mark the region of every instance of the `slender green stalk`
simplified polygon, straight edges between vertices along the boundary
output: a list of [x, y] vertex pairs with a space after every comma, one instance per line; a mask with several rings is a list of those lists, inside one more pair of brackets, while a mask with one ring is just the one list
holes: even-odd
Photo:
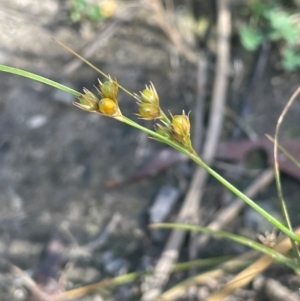
[[243, 267], [248, 266], [249, 263], [253, 262], [253, 258], [257, 256], [256, 251], [251, 251], [247, 253], [237, 257], [237, 256], [231, 259], [227, 260], [223, 262], [219, 265], [209, 270], [196, 275], [186, 279], [180, 282], [173, 286], [169, 289], [162, 293], [155, 301], [165, 301], [178, 299], [190, 286], [194, 285], [198, 285], [202, 283], [206, 283], [210, 279], [215, 279], [219, 278], [228, 272], [232, 272]]
[[[53, 38], [52, 38], [53, 40], [64, 48], [66, 49], [81, 60], [91, 67], [93, 69], [99, 73], [103, 76], [108, 79], [111, 77], [104, 72], [96, 67], [84, 58], [67, 46], [63, 43]], [[135, 98], [135, 95], [125, 88], [119, 84], [118, 85], [120, 89], [121, 89], [126, 93], [134, 98]]]
[[[53, 301], [72, 300], [88, 294], [94, 291], [99, 290], [102, 288], [109, 289], [107, 288], [112, 288], [132, 282], [146, 275], [152, 274], [153, 270], [148, 271], [134, 272], [118, 276], [112, 278], [104, 279], [96, 283], [90, 284], [83, 287], [76, 288], [56, 295], [53, 297]], [[172, 266], [172, 271], [175, 272], [188, 270], [191, 266], [195, 267], [204, 267], [219, 264], [226, 266], [233, 260], [234, 256], [221, 256], [217, 257], [204, 259], [186, 262], [178, 263]], [[246, 265], [250, 262], [245, 260], [244, 260], [243, 264]]]
[[234, 186], [207, 165], [196, 155], [186, 150], [183, 146], [160, 135], [155, 132], [144, 127], [136, 123], [130, 119], [123, 116], [123, 121], [129, 125], [134, 127], [147, 133], [158, 140], [167, 144], [185, 154], [190, 158], [196, 163], [202, 167], [211, 175], [215, 178], [237, 196], [239, 197], [264, 217], [277, 228], [284, 232], [288, 236], [294, 240], [300, 242], [300, 237], [290, 230], [283, 224], [249, 198]]
[[172, 123], [171, 122], [170, 120], [164, 112], [162, 111], [163, 116], [162, 120], [168, 124]]
[[[300, 168], [300, 161], [299, 161], [284, 147], [279, 143], [278, 142], [278, 147], [285, 155], [287, 157], [298, 167]], [[274, 138], [268, 134], [264, 135], [272, 142], [274, 143]]]
[[233, 193], [244, 201], [251, 207], [264, 217], [277, 228], [279, 229], [289, 237], [298, 242], [300, 242], [300, 236], [297, 235], [278, 220], [258, 205], [253, 201], [234, 186], [221, 176], [208, 166], [200, 159], [197, 157], [191, 154], [190, 158], [202, 167], [212, 176], [216, 179]]
[[28, 78], [54, 87], [55, 88], [62, 90], [68, 93], [72, 94], [77, 97], [78, 97], [82, 94], [81, 93], [68, 87], [51, 80], [46, 78], [27, 71], [22, 70], [17, 68], [10, 67], [5, 65], [0, 65], [0, 71], [1, 71], [14, 74]]
[[[157, 133], [156, 132], [144, 127], [130, 119], [124, 116], [121, 117], [117, 119], [127, 124], [140, 130], [145, 132], [158, 141], [165, 143], [181, 152], [189, 157], [193, 154], [189, 151], [190, 150], [185, 149], [182, 145], [163, 136]], [[200, 157], [199, 160], [201, 160]]]
[[291, 259], [283, 255], [275, 250], [257, 242], [253, 240], [246, 238], [242, 236], [230, 233], [224, 231], [214, 230], [207, 228], [193, 225], [179, 224], [161, 223], [151, 225], [151, 228], [164, 228], [179, 229], [191, 231], [203, 232], [207, 234], [214, 235], [229, 239], [241, 244], [245, 245], [260, 252], [261, 252], [290, 267], [295, 271], [300, 272], [300, 267], [295, 264], [294, 260]]
[[208, 266], [210, 266], [225, 263], [223, 262], [227, 262], [235, 258], [237, 256], [231, 256], [222, 256], [210, 258], [201, 259], [184, 262], [174, 264], [172, 267], [172, 272], [175, 272], [186, 271], [192, 268], [200, 268], [198, 267], [204, 268]]
[[[284, 108], [278, 119], [276, 126], [274, 141], [274, 160], [275, 176], [278, 195], [281, 205], [283, 215], [286, 222], [286, 224], [291, 231], [292, 231], [292, 225], [286, 203], [283, 193], [281, 184], [279, 167], [278, 156], [278, 140], [280, 128], [282, 122], [289, 109], [299, 94], [300, 92], [300, 87], [298, 87], [298, 88], [293, 94]], [[297, 258], [298, 264], [300, 267], [300, 252], [296, 243], [293, 239], [291, 239], [292, 249], [293, 247], [293, 252], [296, 258]]]
[[[289, 218], [288, 214], [286, 217], [286, 213], [288, 213], [286, 206], [285, 205], [285, 201], [283, 197], [282, 189], [281, 185], [280, 176], [278, 168], [278, 164], [276, 165], [275, 166], [275, 174], [276, 182], [279, 193], [279, 198], [282, 197], [281, 200], [281, 204], [283, 204], [282, 209], [283, 207], [283, 213], [285, 217], [288, 222], [287, 223], [290, 227], [291, 228], [291, 223], [289, 222]], [[291, 154], [277, 141], [277, 148], [279, 148], [294, 164], [300, 168], [300, 162]], [[294, 241], [292, 241], [293, 251], [296, 256], [299, 266], [300, 264], [300, 254], [298, 249]], [[266, 133], [266, 137], [275, 144], [275, 139], [269, 135], [267, 134]]]
[[[292, 239], [300, 243], [300, 236], [296, 235], [293, 231], [289, 229], [278, 220], [271, 215], [259, 206], [234, 186], [208, 166], [205, 163], [193, 150], [188, 150], [180, 144], [165, 137], [160, 135], [154, 131], [148, 129], [142, 126], [130, 119], [124, 116], [116, 118], [119, 120], [127, 124], [145, 132], [155, 139], [168, 145], [176, 149], [186, 155], [196, 163], [206, 170], [207, 172], [225, 186], [233, 193], [244, 201], [269, 221], [277, 228], [279, 229]], [[77, 96], [77, 97], [81, 95], [81, 93], [58, 83], [38, 75], [22, 70], [2, 65], [0, 65], [0, 71], [16, 74], [22, 76], [41, 82]], [[134, 95], [130, 92], [128, 93], [134, 97]]]

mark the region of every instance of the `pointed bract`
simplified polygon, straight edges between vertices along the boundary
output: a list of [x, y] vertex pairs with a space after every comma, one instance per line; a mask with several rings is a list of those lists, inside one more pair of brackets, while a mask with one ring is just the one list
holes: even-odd
[[155, 105], [159, 106], [159, 98], [155, 88], [153, 84], [154, 83], [151, 83], [149, 88], [146, 84], [146, 89], [145, 89], [141, 92], [141, 101], [142, 103], [146, 103], [157, 104]]
[[97, 111], [98, 107], [98, 104], [99, 100], [96, 95], [95, 95], [91, 92], [85, 88], [83, 89], [85, 94], [81, 94], [78, 98], [80, 103], [76, 102], [74, 104], [74, 105], [86, 111], [93, 112]]

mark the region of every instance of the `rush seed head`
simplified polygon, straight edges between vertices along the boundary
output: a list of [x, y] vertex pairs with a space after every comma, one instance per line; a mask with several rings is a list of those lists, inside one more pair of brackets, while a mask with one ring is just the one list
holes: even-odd
[[155, 88], [153, 84], [151, 82], [150, 87], [146, 86], [146, 90], [145, 88], [141, 93], [141, 101], [142, 103], [146, 103], [157, 104], [155, 105], [159, 106], [159, 98]]
[[170, 127], [159, 124], [156, 124], [155, 129], [157, 133], [164, 137], [172, 140], [172, 133]]
[[136, 114], [143, 119], [148, 120], [153, 120], [158, 118], [162, 118], [161, 113], [159, 106], [156, 105], [151, 103], [143, 103], [139, 104], [139, 113], [141, 114]]
[[190, 135], [190, 124], [189, 117], [185, 114], [184, 110], [182, 115], [176, 115], [172, 116], [172, 127], [174, 132], [179, 135], [185, 136]]
[[184, 110], [181, 115], [171, 115], [172, 119], [171, 123], [172, 131], [172, 135], [175, 140], [189, 147], [191, 146], [190, 135], [190, 125], [189, 116], [185, 114]]
[[108, 81], [103, 82], [103, 83], [99, 81], [100, 85], [100, 91], [103, 98], [109, 98], [113, 100], [117, 101], [118, 96], [119, 92], [119, 88], [118, 84], [116, 80], [109, 79]]
[[119, 112], [118, 104], [113, 100], [109, 98], [104, 98], [100, 100], [99, 105], [99, 112], [104, 115], [107, 116], [113, 117], [114, 116]]
[[76, 103], [75, 101], [74, 105], [86, 111], [93, 112], [97, 111], [98, 107], [98, 104], [99, 100], [96, 95], [95, 95], [91, 92], [85, 88], [84, 89], [84, 94], [82, 94], [78, 97], [79, 101], [79, 104], [78, 102]]

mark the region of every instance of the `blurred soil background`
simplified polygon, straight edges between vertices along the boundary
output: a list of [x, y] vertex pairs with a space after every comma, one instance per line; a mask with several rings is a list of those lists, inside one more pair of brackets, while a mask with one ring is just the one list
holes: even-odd
[[[108, 188], [107, 183], [119, 182], [132, 176], [159, 151], [165, 150], [164, 146], [131, 127], [111, 119], [82, 111], [73, 106], [74, 97], [49, 86], [7, 73], [0, 73], [0, 253], [1, 260], [0, 285], [0, 300], [37, 300], [17, 266], [44, 291], [52, 295], [130, 272], [144, 271], [153, 268], [161, 253], [170, 231], [151, 232], [148, 228], [150, 207], [162, 188], [175, 193], [177, 202], [169, 208], [167, 221], [175, 221], [193, 174], [194, 166], [179, 156], [174, 159], [178, 163], [158, 174], [129, 184]], [[196, 118], [197, 73], [199, 68], [186, 52], [171, 41], [158, 20], [150, 1], [105, 1], [100, 15], [88, 14], [76, 1], [52, 0], [0, 0], [0, 63], [30, 71], [54, 80], [80, 91], [85, 87], [93, 91], [98, 79], [104, 80], [96, 71], [84, 64], [77, 66], [78, 59], [54, 42], [51, 37], [61, 41], [86, 58], [88, 50], [93, 52], [89, 60], [99, 68], [109, 74], [130, 91], [138, 93], [151, 81], [158, 92], [163, 109], [178, 114], [191, 111], [192, 123]], [[247, 19], [247, 8], [250, 1], [230, 1], [232, 29], [231, 38], [231, 57], [229, 62], [229, 90], [221, 140], [247, 138], [260, 137], [267, 133], [274, 135], [277, 120], [285, 104], [300, 83], [299, 68], [291, 71], [281, 66], [281, 42], [267, 41], [255, 51], [249, 52], [241, 44], [238, 30]], [[165, 1], [170, 14], [166, 20], [174, 23], [184, 46], [197, 57], [204, 57], [207, 64], [204, 102], [202, 106], [205, 127], [207, 123], [216, 63], [216, 32], [217, 6], [215, 1]], [[229, 165], [216, 159], [214, 167], [239, 188], [244, 189], [267, 164], [260, 152], [247, 161]], [[73, 300], [140, 300], [143, 288], [141, 276], [138, 281], [111, 289], [108, 285], [91, 292], [87, 290]], [[206, 224], [217, 211], [228, 203], [232, 196], [213, 179], [209, 179], [205, 187], [200, 215]], [[225, 229], [256, 239], [256, 234], [273, 230], [249, 209], [245, 209]], [[283, 174], [282, 183], [294, 226], [300, 224], [299, 180]], [[235, 255], [245, 252], [247, 248], [225, 241], [212, 240], [197, 258], [214, 256]], [[281, 139], [298, 139], [300, 134], [300, 105], [298, 100], [288, 114], [282, 127]], [[281, 266], [276, 266], [266, 273], [294, 293], [298, 290], [300, 281], [290, 270]], [[274, 182], [265, 188], [255, 199], [276, 217], [281, 215]], [[212, 282], [188, 292], [181, 300], [201, 300], [211, 290], [217, 289], [218, 283]], [[133, 114], [138, 110], [134, 99], [121, 91], [119, 101], [123, 114], [138, 120]], [[271, 300], [264, 294], [261, 298], [252, 286], [248, 285], [229, 300]], [[169, 288], [189, 274], [184, 271], [172, 276]], [[188, 243], [186, 240], [180, 254], [180, 261], [188, 261]], [[289, 0], [288, 7], [299, 14], [299, 3]], [[248, 129], [248, 137], [237, 123], [238, 116], [242, 117], [239, 124]], [[141, 124], [151, 128], [151, 122], [139, 120]], [[256, 66], [262, 56], [262, 67]]]

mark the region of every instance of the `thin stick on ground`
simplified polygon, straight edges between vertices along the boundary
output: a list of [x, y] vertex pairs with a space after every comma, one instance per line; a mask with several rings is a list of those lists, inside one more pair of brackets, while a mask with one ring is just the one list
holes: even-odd
[[170, 23], [166, 18], [166, 13], [164, 8], [160, 0], [144, 0], [145, 4], [154, 12], [156, 19], [159, 24], [159, 25], [175, 46], [180, 53], [189, 61], [192, 63], [197, 63], [199, 59], [198, 55], [193, 50], [186, 46], [186, 44], [183, 40], [181, 35]]
[[205, 107], [206, 89], [208, 73], [208, 62], [206, 58], [202, 60], [198, 60], [197, 69], [197, 87], [196, 104], [194, 108], [194, 112], [193, 133], [193, 145], [196, 152], [200, 153], [201, 145], [203, 139], [204, 133], [204, 121], [203, 123], [204, 117]]
[[[209, 125], [206, 137], [207, 142], [204, 149], [204, 155], [203, 159], [209, 164], [212, 162], [220, 134], [220, 130], [222, 126], [228, 82], [227, 78], [228, 76], [229, 52], [229, 41], [231, 29], [230, 26], [230, 13], [227, 0], [218, 0], [218, 38], [217, 61], [216, 75], [215, 79]], [[145, 282], [146, 288], [141, 300], [146, 301], [154, 300], [161, 292], [163, 287], [168, 280], [171, 270], [171, 266], [178, 260], [179, 253], [186, 231], [180, 230], [173, 230], [166, 244], [162, 254], [156, 265], [153, 276], [148, 276]], [[202, 188], [207, 178], [207, 174], [202, 168], [197, 168], [192, 180], [189, 191], [185, 199], [177, 220], [178, 223], [186, 223], [190, 221], [190, 218], [199, 207], [198, 202], [203, 192]]]
[[220, 278], [226, 274], [226, 272], [233, 271], [246, 266], [252, 261], [258, 257], [258, 252], [253, 250], [236, 257], [219, 265], [215, 268], [211, 270], [189, 278], [176, 285], [165, 292], [154, 301], [167, 301], [176, 300], [182, 297], [188, 288], [194, 285], [198, 285], [203, 284], [209, 282], [209, 280], [214, 279]]
[[0, 259], [5, 261], [5, 263], [9, 265], [10, 269], [10, 270], [16, 277], [20, 278], [20, 283], [22, 283], [30, 293], [34, 300], [39, 301], [53, 301], [53, 299], [37, 285], [37, 283], [25, 272], [18, 267], [7, 260], [3, 259]]
[[[194, 147], [199, 154], [200, 150], [200, 147], [204, 133], [204, 115], [205, 91], [207, 76], [208, 62], [203, 60], [199, 60], [198, 64], [197, 73], [197, 99], [196, 105], [194, 109], [195, 111], [193, 139], [193, 143]], [[201, 192], [200, 195], [194, 195], [196, 204], [195, 206], [195, 210], [191, 212], [190, 220], [189, 222], [193, 224], [200, 224], [200, 214], [199, 209], [202, 196]], [[198, 234], [192, 232], [191, 237], [189, 251], [189, 260], [193, 260], [196, 259], [197, 253], [197, 246], [193, 243]], [[199, 188], [197, 191], [203, 191], [203, 187], [206, 181], [206, 177], [202, 178], [204, 179], [199, 178], [199, 183], [197, 184]], [[188, 195], [190, 190], [194, 187], [191, 186], [186, 194]], [[209, 143], [208, 139], [206, 139], [205, 144]], [[204, 173], [203, 169], [201, 172]], [[199, 203], [198, 208], [196, 207]], [[209, 160], [210, 158], [206, 158]]]
[[[225, 111], [228, 86], [228, 81], [230, 58], [231, 15], [230, 14], [229, 4], [227, 0], [219, 0], [217, 3], [217, 30], [218, 34], [217, 49], [217, 60], [215, 78], [213, 87], [212, 102], [209, 119], [209, 123], [207, 128], [205, 141], [202, 158], [208, 165], [212, 165], [216, 153], [217, 147], [221, 134]], [[194, 207], [191, 207], [191, 211], [196, 212], [200, 215], [200, 204], [203, 193], [204, 186], [208, 177], [207, 172], [198, 166], [197, 171], [199, 170], [199, 176], [201, 180], [198, 187], [199, 195], [194, 202]], [[196, 259], [198, 247], [197, 235], [193, 237], [190, 246], [190, 259]]]

